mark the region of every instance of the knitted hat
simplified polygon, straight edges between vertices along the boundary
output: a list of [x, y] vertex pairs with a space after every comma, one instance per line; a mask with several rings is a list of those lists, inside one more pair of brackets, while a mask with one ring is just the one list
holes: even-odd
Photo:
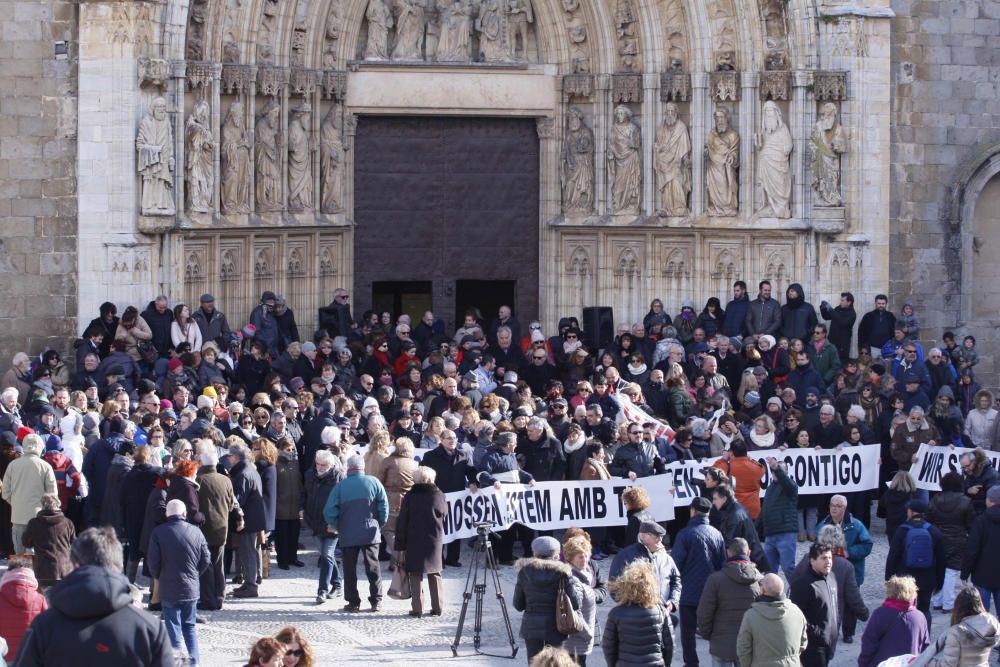
[[22, 426], [17, 429], [16, 433], [16, 437], [18, 441], [23, 443], [25, 437], [29, 435], [34, 433], [34, 430], [26, 426]]
[[548, 559], [555, 558], [560, 552], [560, 543], [554, 537], [548, 536], [541, 536], [534, 539], [531, 544], [532, 555], [537, 558]]
[[183, 363], [179, 358], [175, 358], [168, 361], [167, 365], [168, 371], [174, 371], [179, 368], [183, 367]]
[[45, 448], [46, 453], [53, 452], [63, 452], [63, 447], [61, 439], [55, 435], [50, 435], [46, 441]]

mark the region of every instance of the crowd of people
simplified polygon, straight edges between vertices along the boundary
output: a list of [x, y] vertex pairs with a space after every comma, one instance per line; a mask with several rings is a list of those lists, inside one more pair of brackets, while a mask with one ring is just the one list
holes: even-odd
[[[366, 610], [380, 611], [384, 564], [411, 589], [411, 617], [441, 616], [445, 603], [441, 573], [461, 566], [462, 541], [444, 543], [445, 493], [506, 484], [650, 477], [674, 461], [707, 460], [701, 491], [685, 517], [658, 523], [645, 488], [631, 485], [621, 497], [630, 519], [620, 527], [581, 526], [556, 536], [518, 525], [491, 535], [499, 567], [518, 566], [512, 606], [523, 613], [521, 631], [529, 660], [558, 660], [560, 645], [580, 665], [600, 644], [609, 665], [671, 664], [677, 625], [685, 667], [697, 667], [696, 637], [705, 637], [718, 665], [826, 665], [871, 614], [861, 639], [864, 665], [927, 648], [933, 608], [952, 613], [953, 627], [933, 649], [943, 667], [956, 650], [990, 649], [1000, 637], [989, 604], [1000, 605], [1000, 577], [989, 566], [989, 552], [1000, 544], [1000, 484], [985, 450], [1000, 449], [1000, 422], [993, 395], [976, 384], [976, 339], [944, 332], [941, 345], [925, 351], [911, 303], [894, 316], [882, 294], [858, 323], [852, 294], [816, 309], [794, 283], [779, 304], [763, 280], [754, 299], [739, 280], [727, 305], [712, 297], [701, 312], [688, 300], [673, 319], [657, 298], [641, 323], [620, 326], [612, 341], [589, 348], [576, 318], [566, 316], [548, 336], [538, 320], [523, 326], [504, 305], [492, 320], [471, 309], [453, 334], [428, 310], [415, 325], [407, 315], [371, 312], [352, 319], [348, 291], [338, 288], [310, 340], [301, 340], [294, 314], [282, 298], [269, 290], [236, 330], [208, 293], [195, 309], [157, 296], [143, 311], [106, 302], [75, 344], [75, 364], [51, 348], [34, 357], [19, 352], [0, 382], [0, 555], [10, 560], [0, 586], [0, 633], [20, 665], [56, 665], [102, 653], [118, 657], [100, 664], [152, 664], [173, 651], [198, 665], [198, 612], [219, 610], [231, 599], [257, 598], [273, 564], [284, 571], [305, 566], [303, 524], [316, 540], [319, 568], [315, 602], [319, 607], [342, 595], [346, 614], [362, 612], [358, 560], [368, 582]], [[779, 453], [789, 448], [839, 449], [866, 444], [881, 446], [880, 489], [827, 496], [800, 494]], [[885, 605], [871, 612], [861, 598], [873, 509], [885, 517], [889, 546]], [[921, 443], [972, 447], [931, 498], [909, 472]], [[254, 644], [251, 665], [308, 664], [309, 646], [293, 628]], [[610, 595], [616, 603], [601, 634], [596, 625], [596, 607]], [[94, 624], [106, 626], [111, 643], [92, 641]], [[796, 547], [805, 541], [810, 553], [797, 562]], [[764, 466], [774, 481], [762, 494]], [[613, 557], [606, 578], [599, 563]]]

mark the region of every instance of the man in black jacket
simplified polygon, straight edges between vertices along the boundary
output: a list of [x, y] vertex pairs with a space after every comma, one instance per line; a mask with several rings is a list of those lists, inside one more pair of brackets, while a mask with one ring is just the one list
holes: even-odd
[[225, 314], [215, 309], [215, 300], [212, 295], [205, 293], [200, 298], [200, 308], [194, 311], [192, 318], [199, 327], [204, 342], [214, 341], [221, 336], [230, 336], [231, 330]]
[[769, 564], [752, 519], [747, 511], [735, 498], [733, 490], [728, 485], [720, 485], [712, 488], [712, 503], [719, 512], [722, 520], [719, 530], [725, 539], [725, 543], [729, 544], [733, 539], [739, 537], [745, 539], [750, 547], [751, 559], [760, 571], [770, 571]]
[[151, 341], [160, 357], [167, 357], [172, 344], [171, 333], [171, 325], [173, 321], [173, 313], [169, 310], [167, 296], [161, 295], [149, 303], [146, 309], [142, 312], [141, 316], [146, 322], [152, 333]]
[[628, 442], [622, 446], [618, 448], [609, 467], [609, 471], [612, 475], [633, 480], [654, 475], [658, 470], [662, 471], [664, 462], [658, 454], [654, 444], [643, 440], [643, 427], [639, 424], [633, 423], [628, 425]]
[[881, 348], [893, 335], [895, 327], [895, 315], [887, 309], [888, 300], [886, 295], [880, 294], [875, 297], [875, 309], [866, 313], [862, 318], [858, 332], [858, 343], [859, 353], [866, 350], [870, 352], [873, 359], [881, 358]]
[[832, 550], [828, 545], [817, 543], [811, 546], [809, 552], [810, 565], [807, 575], [795, 580], [791, 587], [790, 600], [799, 607], [807, 621], [808, 646], [801, 656], [801, 664], [805, 667], [827, 667], [833, 659], [839, 634], [838, 593], [836, 582], [832, 575], [834, 560]]
[[838, 352], [841, 364], [845, 364], [850, 357], [850, 350], [853, 333], [853, 329], [857, 316], [854, 306], [854, 295], [850, 292], [842, 292], [840, 296], [840, 302], [837, 307], [833, 307], [824, 300], [820, 302], [820, 313], [822, 318], [831, 322], [829, 336], [829, 342], [834, 345]]
[[235, 497], [243, 513], [243, 522], [237, 524], [236, 529], [238, 540], [238, 553], [243, 573], [244, 583], [232, 592], [233, 596], [239, 598], [259, 598], [257, 581], [258, 569], [258, 532], [265, 530], [266, 523], [262, 480], [255, 466], [248, 459], [248, 449], [244, 443], [230, 445], [228, 452], [231, 465], [230, 475]]
[[325, 329], [331, 338], [339, 336], [348, 336], [350, 332], [351, 315], [349, 303], [349, 293], [343, 288], [336, 288], [334, 292], [333, 300], [329, 306], [319, 309], [319, 324], [321, 329]]
[[76, 569], [49, 591], [49, 609], [36, 617], [21, 642], [18, 654], [18, 665], [30, 667], [60, 667], [64, 665], [122, 665], [150, 667], [174, 667], [174, 659], [165, 628], [159, 620], [133, 605], [128, 580], [121, 574], [123, 550], [112, 527], [89, 528], [78, 536], [72, 546], [70, 558]]
[[[444, 493], [462, 491], [467, 487], [473, 491], [478, 489], [476, 482], [476, 471], [465, 452], [458, 449], [457, 437], [454, 432], [447, 430], [442, 432], [439, 445], [424, 455], [420, 465], [432, 468], [436, 473], [436, 485]], [[446, 545], [444, 562], [445, 566], [461, 567], [460, 558], [461, 540], [456, 539]]]

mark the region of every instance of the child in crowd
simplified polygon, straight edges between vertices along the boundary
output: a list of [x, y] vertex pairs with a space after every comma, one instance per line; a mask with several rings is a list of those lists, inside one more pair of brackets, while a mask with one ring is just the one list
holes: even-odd
[[975, 336], [968, 335], [963, 339], [963, 343], [958, 353], [958, 370], [960, 371], [974, 367], [979, 362], [978, 353], [975, 348], [976, 344]]
[[918, 340], [920, 331], [919, 320], [914, 313], [913, 303], [909, 302], [905, 302], [900, 313], [896, 319], [896, 326], [902, 328], [906, 335], [906, 342]]

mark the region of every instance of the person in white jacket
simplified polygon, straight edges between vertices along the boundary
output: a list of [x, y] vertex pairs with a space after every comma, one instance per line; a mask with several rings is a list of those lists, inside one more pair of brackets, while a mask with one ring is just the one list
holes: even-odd
[[201, 351], [203, 346], [203, 341], [200, 328], [191, 316], [190, 309], [184, 304], [177, 304], [174, 309], [174, 320], [171, 324], [171, 336], [172, 344], [176, 347], [184, 342], [189, 343], [192, 351]]
[[2, 498], [11, 505], [12, 538], [15, 554], [25, 553], [22, 538], [28, 523], [42, 508], [42, 499], [44, 495], [57, 493], [56, 479], [52, 466], [41, 458], [45, 448], [44, 440], [38, 435], [33, 433], [26, 436], [22, 443], [23, 455], [9, 464], [2, 481]]
[[965, 433], [972, 442], [972, 446], [990, 450], [994, 449], [993, 441], [997, 424], [997, 419], [1000, 414], [993, 406], [994, 398], [991, 392], [985, 389], [977, 392], [974, 398], [975, 409], [969, 411], [965, 421]]

